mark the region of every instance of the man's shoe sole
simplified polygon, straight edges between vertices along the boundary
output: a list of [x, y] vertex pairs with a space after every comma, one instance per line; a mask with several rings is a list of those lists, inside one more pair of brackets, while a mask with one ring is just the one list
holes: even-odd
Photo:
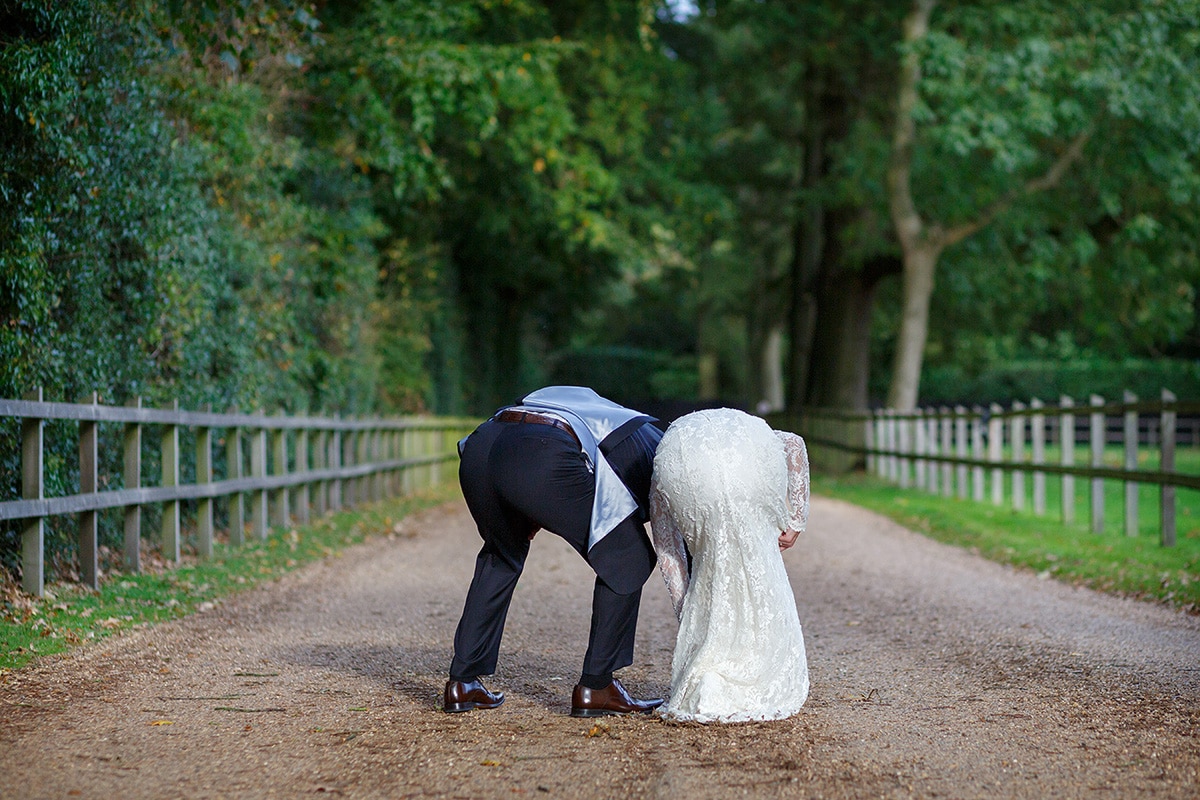
[[622, 716], [639, 713], [646, 714], [652, 713], [653, 709], [622, 711], [603, 709], [572, 708], [569, 716], [580, 718], [592, 718], [606, 716]]
[[451, 704], [443, 709], [446, 713], [461, 713], [479, 709], [487, 710], [497, 708], [503, 704], [503, 700], [495, 704], [483, 704], [471, 702]]

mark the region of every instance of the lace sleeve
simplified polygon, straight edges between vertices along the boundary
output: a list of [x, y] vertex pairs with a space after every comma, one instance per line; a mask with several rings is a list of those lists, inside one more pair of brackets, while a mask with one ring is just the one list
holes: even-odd
[[809, 464], [806, 446], [803, 439], [794, 433], [779, 431], [774, 432], [784, 445], [788, 472], [788, 503], [790, 511], [788, 526], [789, 530], [804, 532], [806, 528], [809, 513], [810, 495], [810, 483]]
[[684, 599], [689, 583], [686, 552], [684, 540], [670, 513], [669, 501], [658, 485], [657, 481], [652, 481], [650, 496], [650, 507], [653, 544], [658, 558], [658, 565], [667, 587], [677, 619], [681, 619]]

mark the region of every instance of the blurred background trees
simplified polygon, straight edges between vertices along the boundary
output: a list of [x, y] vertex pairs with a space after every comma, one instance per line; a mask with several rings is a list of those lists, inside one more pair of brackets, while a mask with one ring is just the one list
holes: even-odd
[[909, 3], [608, 0], [349, 0], [335, 3], [280, 0], [0, 0], [0, 396], [15, 397], [38, 385], [56, 400], [99, 390], [106, 402], [180, 400], [184, 406], [348, 413], [483, 413], [544, 382], [584, 383], [630, 404], [721, 402], [755, 408], [994, 401], [1167, 383], [1182, 396], [1200, 396], [1196, 193], [1200, 116], [1198, 0], [1074, 3], [1035, 0]]

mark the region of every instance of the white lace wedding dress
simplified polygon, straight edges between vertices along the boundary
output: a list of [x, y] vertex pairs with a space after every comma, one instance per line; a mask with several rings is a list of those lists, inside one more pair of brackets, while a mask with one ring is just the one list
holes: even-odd
[[[799, 618], [777, 538], [783, 529], [803, 531], [807, 521], [809, 498], [808, 460], [803, 440], [794, 434], [774, 431], [761, 419], [729, 408], [687, 414], [670, 425], [658, 448], [654, 464], [651, 497], [652, 530], [659, 563], [680, 622], [673, 662], [670, 697], [662, 712], [667, 719], [713, 722], [781, 719], [797, 713], [807, 698], [809, 685], [805, 648]], [[684, 541], [693, 559], [689, 581]]]

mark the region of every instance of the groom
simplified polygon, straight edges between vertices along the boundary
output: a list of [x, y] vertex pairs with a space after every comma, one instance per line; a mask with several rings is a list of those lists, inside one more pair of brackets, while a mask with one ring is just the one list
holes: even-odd
[[573, 690], [571, 715], [581, 717], [650, 712], [664, 701], [633, 699], [612, 673], [632, 663], [641, 590], [657, 561], [645, 532], [653, 458], [662, 435], [650, 417], [612, 402], [585, 387], [551, 386], [526, 395], [517, 405], [503, 408], [459, 443], [461, 489], [483, 541], [456, 635], [443, 707], [446, 713], [495, 708], [503, 702], [503, 694], [485, 689], [479, 676], [494, 674], [508, 607], [535, 533], [542, 527], [566, 540], [595, 570], [590, 637], [580, 680]]

